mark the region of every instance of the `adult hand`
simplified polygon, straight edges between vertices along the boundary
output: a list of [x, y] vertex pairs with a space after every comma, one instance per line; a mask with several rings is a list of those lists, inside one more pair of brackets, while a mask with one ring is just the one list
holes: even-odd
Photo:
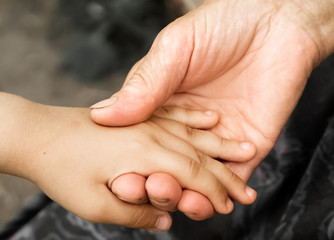
[[300, 98], [308, 77], [315, 65], [333, 51], [334, 45], [330, 37], [333, 32], [333, 5], [332, 1], [260, 1], [211, 0], [167, 26], [157, 37], [149, 53], [132, 68], [121, 90], [109, 99], [101, 102], [92, 107], [91, 116], [94, 121], [102, 125], [121, 126], [137, 123], [147, 119], [159, 105], [174, 105], [188, 108], [209, 109], [220, 113], [220, 123], [211, 130], [225, 138], [255, 143], [257, 150], [256, 156], [247, 162], [230, 161], [226, 163], [242, 179], [247, 180], [255, 168], [272, 148], [283, 126]]

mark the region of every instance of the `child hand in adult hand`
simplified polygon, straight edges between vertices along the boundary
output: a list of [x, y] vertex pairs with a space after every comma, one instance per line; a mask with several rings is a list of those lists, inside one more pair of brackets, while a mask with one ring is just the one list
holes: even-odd
[[[131, 173], [120, 176], [114, 180], [110, 186], [113, 192], [121, 199], [127, 202], [135, 204], [141, 204], [149, 202], [157, 208], [166, 211], [174, 211], [178, 209], [183, 212], [190, 218], [194, 220], [203, 220], [216, 214], [214, 208], [208, 199], [204, 196], [197, 192], [190, 191], [181, 187], [175, 178], [165, 173], [154, 173], [147, 177]], [[159, 126], [190, 143], [197, 149], [211, 157], [217, 159], [245, 161], [252, 158], [255, 154], [255, 146], [249, 143], [241, 143], [237, 141], [224, 139], [212, 133], [205, 131], [215, 126], [219, 121], [217, 113], [209, 111], [205, 112], [172, 107], [163, 107], [154, 112], [152, 120], [159, 122]], [[255, 190], [245, 187], [241, 192], [235, 191], [230, 191], [233, 199], [243, 204], [250, 204], [255, 200], [256, 196]], [[228, 174], [220, 177], [224, 177], [231, 188], [239, 183], [233, 183], [234, 179], [239, 180], [231, 171], [227, 171]], [[166, 119], [173, 120], [187, 125], [188, 127], [181, 125], [170, 124]], [[216, 139], [216, 141], [208, 141], [211, 137]], [[247, 149], [243, 149], [243, 145], [248, 145]]]
[[[182, 188], [187, 189], [200, 193], [208, 199], [217, 213], [229, 213], [233, 208], [233, 204], [228, 195], [237, 199], [245, 196], [246, 185], [242, 180], [231, 174], [230, 170], [210, 156], [219, 157], [224, 155], [223, 149], [215, 148], [209, 149], [205, 146], [219, 146], [221, 139], [212, 133], [198, 130], [192, 130], [185, 124], [158, 116], [154, 116], [147, 121], [130, 127], [116, 128], [104, 127], [93, 123], [89, 118], [89, 109], [56, 107], [37, 104], [9, 94], [0, 94], [0, 99], [3, 104], [0, 108], [0, 114], [3, 118], [0, 126], [2, 134], [0, 138], [1, 147], [0, 158], [0, 172], [28, 179], [35, 183], [52, 199], [68, 210], [85, 219], [93, 222], [118, 224], [130, 227], [143, 228], [158, 230], [167, 230], [170, 226], [172, 221], [168, 212], [157, 209], [150, 204], [135, 205], [124, 202], [117, 198], [108, 188], [113, 180], [124, 174], [133, 172], [142, 176], [149, 176], [155, 173], [165, 173], [175, 178]], [[217, 116], [208, 122], [215, 124]], [[204, 138], [207, 145], [202, 146]], [[229, 176], [234, 176], [231, 183]], [[190, 137], [198, 134], [198, 138]]]

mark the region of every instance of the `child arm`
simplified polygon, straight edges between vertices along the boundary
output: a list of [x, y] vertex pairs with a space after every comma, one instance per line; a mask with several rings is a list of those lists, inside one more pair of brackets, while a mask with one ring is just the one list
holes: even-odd
[[[226, 213], [232, 210], [223, 182], [211, 171], [216, 161], [203, 154], [199, 154], [192, 145], [188, 143], [181, 137], [176, 137], [153, 121], [149, 121], [134, 126], [122, 128], [109, 128], [96, 125], [89, 119], [89, 109], [73, 108], [66, 108], [42, 105], [8, 94], [0, 93], [0, 100], [2, 104], [0, 108], [1, 122], [0, 129], [2, 133], [0, 140], [0, 172], [25, 178], [34, 182], [51, 198], [70, 211], [85, 219], [95, 222], [119, 224], [130, 227], [138, 227], [159, 230], [167, 230], [171, 224], [171, 218], [167, 212], [156, 209], [151, 204], [134, 205], [123, 202], [113, 195], [108, 188], [108, 183], [124, 173], [135, 172], [145, 177], [157, 172], [164, 172], [174, 177], [182, 187], [201, 193], [209, 199], [218, 213]], [[215, 170], [220, 176], [225, 174], [226, 169], [221, 167]], [[206, 162], [205, 166], [201, 163], [203, 158]], [[171, 120], [169, 124], [178, 124]]]

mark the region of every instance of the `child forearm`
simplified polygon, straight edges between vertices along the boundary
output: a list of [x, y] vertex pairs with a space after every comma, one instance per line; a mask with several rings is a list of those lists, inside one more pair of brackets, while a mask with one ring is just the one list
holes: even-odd
[[1, 104], [0, 109], [0, 114], [1, 118], [0, 129], [1, 134], [0, 137], [0, 172], [2, 173], [14, 175], [19, 176], [23, 176], [25, 167], [21, 164], [25, 162], [19, 155], [24, 155], [25, 150], [26, 146], [23, 142], [30, 138], [26, 126], [28, 124], [33, 107], [32, 103], [22, 98], [9, 94], [4, 93], [0, 93], [0, 100]]
[[[155, 209], [150, 205], [134, 205], [122, 202], [112, 194], [109, 188], [114, 179], [126, 173], [136, 173], [142, 176], [148, 176], [157, 172], [169, 174], [176, 179], [180, 186], [202, 194], [209, 200], [216, 211], [220, 213], [227, 213], [232, 210], [233, 204], [229, 198], [228, 193], [235, 199], [246, 204], [254, 201], [256, 196], [249, 196], [246, 191], [247, 187], [243, 181], [231, 173], [229, 169], [209, 156], [213, 156], [223, 159], [229, 156], [227, 149], [234, 148], [238, 153], [237, 158], [250, 155], [241, 149], [238, 142], [230, 140], [224, 140], [210, 132], [192, 128], [193, 124], [199, 128], [212, 128], [217, 122], [217, 118], [208, 116], [202, 112], [177, 110], [173, 119], [171, 110], [158, 112], [145, 122], [132, 126], [120, 128], [103, 127], [92, 122], [89, 116], [89, 110], [82, 108], [69, 108], [50, 106], [34, 103], [19, 97], [2, 93], [0, 97], [1, 104], [0, 113], [2, 120], [0, 126], [1, 135], [0, 140], [0, 172], [25, 178], [35, 183], [52, 199], [70, 211], [85, 219], [93, 222], [114, 223], [132, 227], [156, 228], [164, 231], [169, 227], [170, 223], [162, 227], [156, 226], [161, 216], [169, 218], [167, 212]], [[252, 152], [251, 158], [255, 153], [255, 148]], [[140, 215], [140, 219], [135, 218]]]
[[[77, 109], [74, 111], [69, 108], [64, 108], [39, 104], [11, 94], [4, 93], [0, 93], [0, 99], [1, 103], [0, 110], [1, 121], [0, 126], [0, 173], [8, 174], [22, 177], [35, 182], [35, 178], [39, 172], [43, 171], [41, 164], [42, 155], [46, 154], [46, 148], [56, 140], [57, 136], [59, 136], [65, 131], [69, 130], [70, 126], [74, 120], [72, 119], [81, 118], [83, 114], [88, 118], [88, 109]], [[78, 116], [73, 117], [74, 114]]]

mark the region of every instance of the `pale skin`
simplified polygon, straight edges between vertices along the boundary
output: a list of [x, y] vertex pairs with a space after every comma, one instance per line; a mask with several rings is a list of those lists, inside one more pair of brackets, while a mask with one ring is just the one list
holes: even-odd
[[[0, 111], [1, 120], [0, 127], [0, 173], [9, 174], [25, 178], [37, 184], [48, 196], [68, 210], [85, 219], [93, 222], [118, 224], [130, 227], [143, 228], [162, 231], [168, 229], [171, 224], [171, 218], [166, 210], [156, 208], [149, 204], [134, 205], [120, 200], [110, 190], [115, 179], [127, 173], [135, 173], [139, 176], [149, 176], [155, 173], [171, 177], [177, 181], [180, 193], [184, 189], [195, 191], [206, 197], [212, 208], [218, 213], [227, 214], [234, 208], [230, 197], [246, 205], [256, 200], [256, 193], [226, 167], [212, 158], [224, 158], [233, 155], [245, 158], [256, 154], [253, 145], [253, 152], [245, 151], [240, 147], [240, 142], [232, 140], [225, 140], [209, 131], [203, 130], [213, 128], [218, 123], [218, 115], [211, 111], [186, 110], [179, 108], [166, 108], [157, 110], [149, 120], [129, 127], [117, 128], [106, 127], [95, 124], [89, 117], [89, 109], [81, 108], [70, 108], [42, 105], [10, 94], [0, 93], [1, 106]], [[246, 193], [252, 192], [251, 197]], [[139, 197], [144, 193], [139, 192]]]
[[[92, 107], [91, 116], [94, 121], [102, 125], [117, 126], [130, 125], [147, 119], [156, 108], [163, 105], [215, 110], [220, 116], [219, 124], [211, 130], [224, 138], [255, 143], [256, 155], [250, 160], [235, 159], [225, 162], [227, 166], [242, 179], [246, 181], [255, 168], [273, 147], [282, 128], [299, 100], [309, 76], [315, 66], [334, 51], [334, 2], [330, 0], [321, 1], [305, 0], [287, 0], [275, 1], [253, 0], [246, 1], [224, 0], [210, 0], [169, 25], [158, 35], [148, 54], [135, 65], [129, 73], [122, 89], [111, 98], [103, 101]], [[187, 190], [186, 194], [174, 195], [177, 183], [172, 179], [157, 175], [147, 185], [130, 182], [132, 177], [141, 177], [132, 175], [119, 177], [118, 182], [129, 187], [128, 193], [133, 188], [146, 188], [148, 199], [152, 196], [161, 200], [169, 199], [171, 204], [167, 208], [172, 209], [176, 207], [194, 219], [204, 219], [212, 215], [212, 209], [200, 210], [198, 206], [206, 204], [208, 200], [197, 193]], [[157, 189], [160, 181], [169, 181], [171, 187], [162, 194]], [[137, 199], [125, 194], [122, 198], [130, 202], [136, 203]], [[117, 184], [112, 190], [118, 191]], [[166, 205], [159, 207], [166, 209]]]

